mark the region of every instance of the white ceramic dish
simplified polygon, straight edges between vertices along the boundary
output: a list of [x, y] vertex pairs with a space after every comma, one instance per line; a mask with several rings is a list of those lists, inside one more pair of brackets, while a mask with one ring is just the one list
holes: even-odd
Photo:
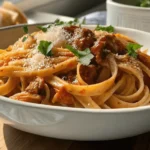
[[[134, 5], [136, 5], [137, 0], [107, 0], [107, 25], [111, 25], [109, 24], [116, 26], [127, 27], [141, 30], [150, 32], [150, 8], [141, 7], [135, 6]], [[131, 3], [132, 5], [130, 5]]]
[[[22, 102], [17, 101], [7, 98], [0, 96], [0, 117], [4, 119], [5, 123], [7, 123], [13, 127], [17, 128], [17, 129], [36, 134], [51, 137], [63, 139], [84, 140], [106, 140], [123, 138], [132, 136], [140, 134], [146, 132], [150, 131], [150, 106], [145, 106], [137, 108], [122, 109], [106, 110], [101, 110], [73, 108], [53, 106], [49, 106]], [[6, 47], [11, 44], [15, 41], [23, 34], [22, 28], [19, 24], [19, 26], [0, 29], [0, 47]], [[150, 33], [145, 32], [131, 29], [119, 28], [115, 28], [115, 31], [122, 33], [131, 37], [141, 44], [150, 49], [150, 43], [149, 41], [150, 37]], [[34, 25], [30, 25], [29, 28], [30, 31], [34, 31], [36, 29]], [[86, 26], [92, 28], [95, 26]]]

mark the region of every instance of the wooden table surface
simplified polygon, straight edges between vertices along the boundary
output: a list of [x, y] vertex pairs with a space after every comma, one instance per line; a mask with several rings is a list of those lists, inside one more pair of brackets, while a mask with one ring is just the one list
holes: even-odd
[[96, 141], [92, 142], [88, 141], [89, 142], [80, 141], [76, 141], [62, 140], [45, 137], [40, 136], [20, 131], [9, 126], [10, 125], [3, 124], [3, 121], [0, 120], [0, 150], [113, 150], [111, 149], [120, 150], [150, 150], [150, 133], [143, 134], [135, 137], [111, 141]]

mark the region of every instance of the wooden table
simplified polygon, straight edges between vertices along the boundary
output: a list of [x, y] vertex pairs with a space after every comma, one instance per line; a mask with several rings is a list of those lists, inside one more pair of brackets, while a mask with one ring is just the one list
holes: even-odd
[[35, 135], [20, 131], [9, 126], [5, 124], [0, 120], [0, 150], [114, 150], [112, 149], [119, 150], [150, 150], [150, 133], [143, 134], [136, 137], [129, 138], [125, 139], [110, 141], [98, 141], [92, 142], [76, 141], [62, 140], [45, 137], [43, 137]]

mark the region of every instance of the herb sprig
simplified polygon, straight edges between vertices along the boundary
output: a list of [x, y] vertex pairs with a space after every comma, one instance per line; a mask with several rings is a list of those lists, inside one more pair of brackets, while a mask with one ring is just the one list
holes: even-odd
[[107, 27], [98, 25], [97, 26], [95, 29], [95, 30], [100, 31], [98, 30], [106, 31], [110, 33], [114, 32], [114, 27], [110, 25], [111, 26], [105, 26]]
[[[28, 26], [26, 24], [24, 27], [23, 25], [23, 30], [25, 34], [28, 34], [29, 30], [28, 32]], [[22, 42], [25, 42], [27, 39], [29, 35], [23, 37]]]
[[132, 57], [137, 58], [137, 50], [141, 48], [142, 46], [142, 45], [135, 43], [128, 43], [126, 47], [128, 55]]
[[52, 46], [53, 48], [52, 42], [42, 40], [42, 42], [41, 40], [38, 46], [38, 50], [43, 54], [46, 56], [52, 56]]
[[47, 27], [41, 26], [37, 26], [37, 28], [38, 28], [44, 32], [47, 32]]
[[76, 56], [78, 57], [80, 63], [84, 65], [89, 65], [91, 61], [91, 60], [94, 56], [95, 55], [91, 54], [91, 52], [89, 48], [84, 49], [86, 50], [81, 51], [74, 48], [70, 45], [66, 45], [66, 48], [70, 51]]

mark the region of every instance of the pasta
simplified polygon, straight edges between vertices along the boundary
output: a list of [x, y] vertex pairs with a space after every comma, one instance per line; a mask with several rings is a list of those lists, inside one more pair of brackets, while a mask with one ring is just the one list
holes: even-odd
[[150, 103], [150, 83], [149, 85], [150, 77], [150, 56], [143, 52], [139, 51], [141, 46], [137, 42], [126, 36], [118, 33], [108, 32], [100, 29], [98, 30], [92, 30], [85, 27], [74, 25], [65, 26], [61, 25], [52, 25], [46, 28], [41, 27], [42, 30], [30, 34], [26, 34], [13, 44], [4, 50], [0, 50], [0, 95], [8, 97], [13, 100], [18, 100], [20, 101], [41, 104], [63, 106], [71, 107], [88, 108], [100, 109], [123, 108], [137, 107], [147, 105]]

